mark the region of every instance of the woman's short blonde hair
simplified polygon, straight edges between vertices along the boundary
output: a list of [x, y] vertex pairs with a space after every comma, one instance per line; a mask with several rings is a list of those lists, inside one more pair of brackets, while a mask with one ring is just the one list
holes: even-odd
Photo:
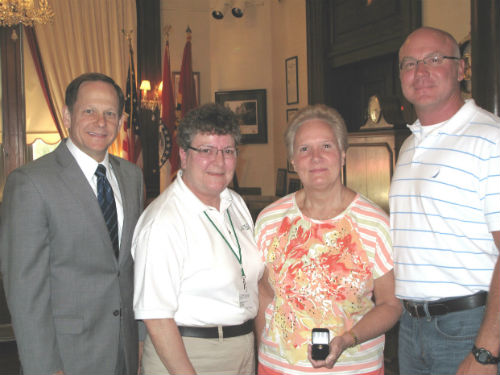
[[321, 120], [330, 126], [337, 140], [341, 152], [345, 152], [348, 147], [348, 135], [345, 123], [338, 111], [324, 104], [317, 104], [308, 106], [300, 110], [291, 118], [284, 136], [286, 148], [287, 148], [288, 159], [292, 161], [293, 155], [293, 147], [296, 134], [300, 127], [306, 122], [312, 120]]

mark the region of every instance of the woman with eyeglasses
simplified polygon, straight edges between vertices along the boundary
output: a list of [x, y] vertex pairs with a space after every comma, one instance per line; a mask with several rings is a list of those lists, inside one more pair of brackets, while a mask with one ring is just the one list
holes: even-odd
[[229, 109], [217, 104], [206, 104], [191, 111], [181, 120], [177, 135], [181, 165], [176, 179], [142, 214], [135, 231], [132, 251], [135, 261], [135, 282], [134, 309], [136, 318], [144, 321], [148, 332], [143, 351], [143, 374], [255, 374], [253, 322], [258, 308], [257, 282], [263, 271], [263, 265], [257, 252], [253, 236], [253, 224], [251, 216], [242, 198], [227, 187], [234, 175], [237, 159], [237, 146], [241, 137], [236, 116]]

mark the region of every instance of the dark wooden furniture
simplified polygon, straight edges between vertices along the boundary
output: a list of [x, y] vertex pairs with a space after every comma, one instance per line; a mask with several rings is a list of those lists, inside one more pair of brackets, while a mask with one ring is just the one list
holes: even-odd
[[346, 153], [346, 160], [343, 172], [343, 176], [345, 185], [368, 198], [389, 213], [388, 195], [391, 181], [399, 150], [403, 141], [410, 133], [408, 129], [384, 129], [380, 130], [375, 130], [354, 132], [349, 134], [349, 147]]
[[400, 88], [398, 65], [398, 49], [408, 34], [421, 24], [420, 2], [416, 0], [387, 0], [365, 1], [325, 0], [306, 0], [308, 56], [309, 103], [325, 103], [337, 109], [345, 119], [350, 132], [357, 131], [367, 118], [365, 110], [370, 96], [376, 95], [380, 98], [398, 102], [403, 108], [403, 117], [405, 122], [412, 122], [415, 117], [412, 107], [405, 101]]

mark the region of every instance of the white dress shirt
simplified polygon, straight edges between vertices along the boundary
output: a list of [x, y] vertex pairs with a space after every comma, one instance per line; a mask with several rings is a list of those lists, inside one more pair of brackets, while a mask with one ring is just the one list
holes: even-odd
[[97, 177], [95, 174], [98, 164], [103, 164], [106, 168], [106, 176], [112, 188], [116, 205], [118, 224], [118, 235], [119, 243], [121, 243], [121, 235], [122, 231], [124, 214], [123, 213], [123, 207], [121, 195], [117, 180], [112, 167], [109, 161], [109, 156], [107, 152], [103, 161], [99, 163], [81, 150], [72, 142], [70, 138], [67, 138], [66, 145], [73, 156], [76, 159], [77, 163], [81, 169], [97, 197]]

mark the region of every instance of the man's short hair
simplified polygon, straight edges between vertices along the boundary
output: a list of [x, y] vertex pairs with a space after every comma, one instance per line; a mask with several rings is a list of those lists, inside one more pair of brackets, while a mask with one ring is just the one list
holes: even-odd
[[85, 73], [81, 75], [76, 78], [67, 86], [65, 94], [65, 103], [68, 108], [69, 112], [72, 113], [74, 104], [75, 104], [80, 86], [85, 82], [100, 81], [111, 84], [115, 90], [117, 94], [118, 98], [118, 115], [120, 118], [123, 112], [124, 104], [124, 95], [122, 89], [117, 85], [113, 79], [108, 76], [104, 74], [95, 72]]

